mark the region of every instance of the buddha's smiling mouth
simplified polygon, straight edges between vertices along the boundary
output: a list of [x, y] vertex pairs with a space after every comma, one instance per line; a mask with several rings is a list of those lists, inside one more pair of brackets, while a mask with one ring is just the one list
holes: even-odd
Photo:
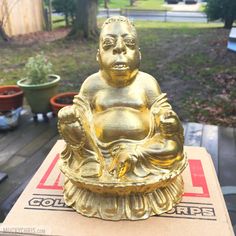
[[124, 71], [129, 69], [129, 66], [125, 65], [127, 64], [125, 63], [117, 62], [119, 63], [114, 63], [113, 67], [112, 65], [112, 70], [119, 71]]

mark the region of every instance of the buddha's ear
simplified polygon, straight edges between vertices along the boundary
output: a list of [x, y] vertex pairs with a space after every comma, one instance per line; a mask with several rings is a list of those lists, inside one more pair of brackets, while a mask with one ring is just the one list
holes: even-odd
[[140, 49], [140, 47], [139, 50], [139, 56], [140, 62], [142, 57]]
[[100, 66], [100, 51], [101, 50], [97, 49], [96, 60], [99, 64]]
[[99, 61], [100, 50], [98, 49], [97, 48], [96, 61]]

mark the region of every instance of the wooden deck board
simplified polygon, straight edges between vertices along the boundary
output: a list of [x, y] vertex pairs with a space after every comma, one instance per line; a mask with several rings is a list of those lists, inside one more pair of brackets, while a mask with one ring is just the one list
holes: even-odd
[[28, 143], [21, 149], [5, 163], [1, 165], [1, 170], [6, 172], [11, 168], [13, 167], [16, 168], [27, 159], [29, 159], [40, 149], [46, 145], [47, 145], [48, 141], [55, 137], [57, 134], [56, 126], [55, 122], [52, 122], [52, 124], [49, 124], [48, 128], [43, 131], [43, 133], [42, 133], [30, 142]]
[[25, 129], [28, 129], [30, 123], [30, 116], [29, 112], [25, 111], [22, 116], [20, 120], [19, 126], [16, 129], [8, 131], [0, 131], [1, 136], [0, 137], [0, 152], [5, 148], [11, 143], [15, 141], [17, 141], [16, 140], [22, 132], [24, 132]]
[[[11, 168], [8, 171], [10, 177], [9, 178], [5, 180], [3, 184], [1, 184], [0, 189], [3, 191], [0, 191], [0, 222], [3, 221], [7, 214], [10, 210], [16, 200], [24, 189], [28, 182], [33, 176], [43, 161], [46, 157], [51, 148], [55, 143], [58, 140], [59, 136], [57, 135], [47, 141], [47, 143], [40, 148], [29, 160], [29, 158], [24, 162], [21, 165], [17, 166], [17, 170], [16, 172], [16, 168]], [[17, 158], [17, 156], [14, 157]]]
[[236, 146], [236, 128], [234, 128], [234, 140]]
[[1, 139], [4, 138], [7, 132], [8, 131], [0, 131], [0, 141], [1, 143]]
[[232, 128], [226, 127], [228, 128], [219, 127], [219, 159], [218, 157], [219, 165], [219, 180], [222, 186], [229, 185], [236, 185], [236, 146], [235, 142], [234, 129]]
[[[32, 177], [43, 161], [46, 157], [51, 148], [55, 143], [58, 138], [58, 136], [51, 138], [51, 140], [48, 140], [47, 144], [42, 146], [38, 151], [31, 156], [31, 158], [26, 158], [23, 162], [16, 166], [8, 167], [7, 171], [8, 175], [8, 177], [0, 186], [1, 191], [0, 198], [0, 203], [4, 201], [8, 196], [10, 194], [15, 191], [15, 189], [23, 183], [24, 183], [25, 179]], [[21, 159], [25, 157], [23, 157], [15, 155], [13, 158], [17, 159], [21, 158]]]
[[0, 172], [0, 183], [8, 177], [8, 175], [6, 173], [2, 172]]
[[217, 174], [218, 174], [218, 167], [219, 169], [218, 162], [218, 128], [217, 126], [209, 125], [204, 125], [203, 130], [202, 137], [202, 141], [201, 146], [206, 148], [207, 150], [210, 154], [212, 158], [215, 169]]
[[184, 137], [186, 135], [187, 125], [187, 123], [182, 123], [182, 125], [184, 129]]
[[24, 181], [21, 185], [17, 187], [17, 189], [13, 192], [1, 203], [0, 208], [0, 222], [3, 222], [8, 213], [11, 209], [16, 201], [23, 191], [27, 185], [31, 178], [30, 176], [28, 179], [24, 179]]
[[46, 132], [41, 133], [39, 136], [32, 140], [32, 142], [28, 143], [25, 147], [18, 152], [18, 155], [25, 156], [30, 156], [43, 146], [45, 144], [52, 138], [58, 134], [57, 129], [56, 122], [49, 122], [51, 123], [47, 125], [49, 126], [46, 131]]
[[20, 132], [17, 133], [17, 135], [14, 140], [11, 140], [10, 144], [8, 139], [3, 142], [3, 146], [5, 142], [9, 145], [7, 145], [1, 150], [0, 155], [0, 165], [4, 165], [7, 161], [19, 151], [23, 149], [24, 149], [24, 147], [34, 140], [38, 138], [42, 133], [48, 129], [48, 124], [44, 123], [40, 123], [36, 124], [33, 122], [31, 122], [27, 128], [26, 130], [26, 128]]
[[194, 123], [188, 123], [186, 128], [185, 139], [185, 145], [190, 146], [200, 146], [201, 144], [201, 140], [202, 136], [203, 126], [202, 124]]

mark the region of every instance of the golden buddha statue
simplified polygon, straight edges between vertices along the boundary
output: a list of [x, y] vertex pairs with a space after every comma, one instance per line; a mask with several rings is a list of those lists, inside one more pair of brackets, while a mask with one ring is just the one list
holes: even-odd
[[107, 19], [102, 26], [97, 57], [100, 68], [99, 72], [91, 75], [84, 82], [79, 93], [74, 99], [74, 104], [61, 109], [58, 115], [58, 130], [66, 142], [66, 147], [62, 153], [59, 165], [61, 170], [65, 174], [64, 193], [65, 203], [83, 215], [111, 220], [129, 219], [134, 220], [147, 218], [152, 215], [160, 214], [169, 210], [180, 201], [183, 191], [183, 182], [180, 174], [186, 166], [187, 161], [183, 151], [183, 128], [176, 114], [172, 109], [167, 100], [166, 94], [162, 93], [156, 79], [146, 73], [139, 71], [141, 55], [138, 45], [137, 35], [135, 27], [127, 18], [119, 16]]

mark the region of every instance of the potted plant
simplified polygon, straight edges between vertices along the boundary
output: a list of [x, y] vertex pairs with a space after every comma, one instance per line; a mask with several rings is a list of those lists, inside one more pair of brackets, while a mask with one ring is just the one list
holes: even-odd
[[9, 111], [22, 107], [23, 101], [23, 92], [20, 87], [19, 87], [15, 85], [6, 85], [4, 86], [0, 86], [0, 112], [4, 112]]
[[46, 120], [46, 117], [47, 112], [51, 111], [50, 102], [50, 98], [56, 94], [58, 85], [60, 80], [60, 78], [58, 75], [52, 74], [52, 65], [47, 59], [42, 52], [34, 57], [30, 57], [27, 62], [25, 66], [26, 77], [18, 81], [17, 85], [21, 87], [30, 106], [35, 118], [37, 119], [37, 114], [41, 112]]
[[0, 130], [4, 130], [11, 129], [17, 127], [19, 121], [20, 115], [21, 109], [22, 111], [23, 99], [23, 92], [18, 86], [14, 85], [7, 85], [3, 86], [0, 86]]
[[69, 105], [72, 105], [73, 103], [74, 96], [78, 94], [77, 92], [64, 92], [66, 93], [61, 93], [54, 96], [50, 99], [50, 103], [52, 107], [52, 110], [55, 115], [57, 115], [58, 111], [62, 108]]

